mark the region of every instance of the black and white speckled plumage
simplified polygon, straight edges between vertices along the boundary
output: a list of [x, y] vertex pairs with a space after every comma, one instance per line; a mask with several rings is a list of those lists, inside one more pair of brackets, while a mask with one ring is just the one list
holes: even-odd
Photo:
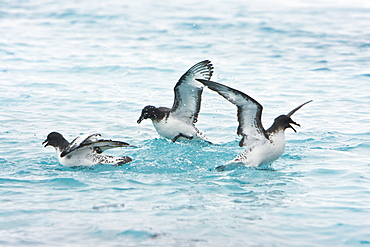
[[284, 133], [286, 128], [291, 128], [296, 131], [291, 124], [301, 126], [291, 119], [292, 115], [303, 106], [312, 101], [310, 100], [297, 107], [287, 114], [277, 117], [272, 125], [269, 129], [265, 130], [261, 120], [263, 107], [256, 100], [240, 91], [234, 89], [219, 83], [206, 80], [198, 79], [202, 83], [212, 90], [216, 92], [232, 103], [237, 106], [237, 113], [239, 125], [237, 132], [242, 138], [239, 144], [242, 147], [246, 147], [244, 151], [234, 159], [230, 163], [242, 163], [248, 166], [253, 166], [266, 165], [270, 164], [281, 156], [285, 148], [285, 137]]
[[100, 139], [101, 134], [92, 134], [79, 136], [70, 143], [58, 132], [51, 132], [43, 143], [44, 146], [51, 146], [55, 148], [57, 153], [58, 160], [62, 165], [70, 167], [77, 166], [90, 166], [98, 164], [104, 164], [121, 165], [132, 161], [131, 157], [125, 156], [121, 157], [117, 157], [101, 154], [106, 150], [113, 148], [120, 147], [134, 147], [129, 144], [125, 142], [108, 140]]
[[213, 66], [209, 60], [205, 60], [194, 65], [181, 77], [174, 88], [174, 102], [172, 108], [164, 107], [157, 107], [149, 105], [143, 108], [141, 115], [137, 122], [140, 123], [145, 119], [151, 119], [155, 128], [160, 135], [173, 141], [180, 139], [205, 139], [194, 124], [197, 120], [201, 105], [201, 98], [204, 85], [200, 83], [195, 79], [202, 79], [209, 80], [213, 73]]

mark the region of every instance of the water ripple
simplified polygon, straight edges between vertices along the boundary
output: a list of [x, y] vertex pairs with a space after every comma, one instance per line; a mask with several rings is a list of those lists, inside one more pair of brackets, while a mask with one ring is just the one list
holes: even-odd
[[[258, 246], [262, 245], [291, 246], [353, 246], [369, 244], [369, 225], [363, 220], [370, 217], [369, 109], [369, 37], [368, 29], [370, 5], [364, 1], [315, 1], [301, 0], [295, 3], [286, 1], [189, 1], [185, 7], [175, 1], [88, 1], [73, 1], [38, 0], [34, 1], [2, 1], [0, 13], [0, 105], [0, 221], [0, 245], [66, 246], [71, 245], [102, 246], [191, 246]], [[238, 146], [236, 107], [205, 87], [202, 97], [202, 106], [197, 125], [214, 144], [200, 143], [173, 143], [158, 136], [150, 121], [136, 125], [141, 109], [146, 105], [169, 106], [173, 105], [173, 88], [180, 77], [193, 63], [206, 59], [211, 59], [216, 69], [212, 79], [231, 86], [249, 94], [263, 105], [263, 125], [268, 126], [277, 115], [289, 111], [303, 100], [314, 99], [313, 103], [292, 116], [302, 126], [298, 132], [286, 131], [286, 149], [282, 157], [270, 166], [258, 169], [238, 166], [225, 172], [215, 172], [215, 167], [224, 164], [244, 150]], [[134, 161], [120, 167], [105, 165], [71, 168], [60, 166], [52, 148], [43, 148], [41, 144], [50, 131], [61, 131], [70, 140], [82, 133], [100, 133], [108, 138], [126, 141], [139, 148], [108, 150], [113, 155], [129, 155]]]

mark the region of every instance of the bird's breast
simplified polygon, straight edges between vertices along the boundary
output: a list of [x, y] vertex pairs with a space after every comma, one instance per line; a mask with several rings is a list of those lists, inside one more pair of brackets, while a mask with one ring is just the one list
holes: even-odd
[[157, 131], [159, 135], [169, 139], [173, 139], [174, 138], [181, 133], [188, 136], [196, 136], [197, 132], [193, 124], [185, 122], [180, 119], [178, 119], [170, 116], [167, 118], [165, 118], [158, 122], [153, 120], [153, 124]]

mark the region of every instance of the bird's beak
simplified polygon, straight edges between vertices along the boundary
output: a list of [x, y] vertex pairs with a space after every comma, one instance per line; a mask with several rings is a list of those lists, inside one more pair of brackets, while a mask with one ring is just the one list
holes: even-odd
[[291, 125], [292, 124], [296, 125], [296, 126], [300, 127], [300, 124], [297, 123], [292, 120], [290, 123], [291, 123], [290, 125], [289, 123], [289, 127], [293, 129], [295, 133], [296, 132], [297, 132], [295, 128]]
[[144, 115], [141, 115], [139, 119], [138, 118], [137, 122], [139, 125], [144, 119]]
[[41, 144], [45, 147], [47, 147], [49, 144], [50, 143], [46, 140]]

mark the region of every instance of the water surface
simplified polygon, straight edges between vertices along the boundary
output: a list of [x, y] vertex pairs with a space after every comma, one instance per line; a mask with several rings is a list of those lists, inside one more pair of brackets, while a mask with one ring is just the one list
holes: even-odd
[[[38, 0], [34, 1], [0, 1], [0, 218], [0, 245], [7, 246], [319, 246], [365, 246], [370, 244], [370, 139], [370, 31], [370, 5], [364, 1], [264, 1], [257, 3], [234, 1], [188, 1], [186, 5], [169, 1], [147, 1], [124, 2], [114, 1], [70, 1]], [[209, 90], [204, 90], [202, 107], [197, 126], [215, 145], [200, 143], [172, 143], [158, 136], [150, 122], [145, 120], [139, 127], [136, 122], [144, 105], [172, 106], [173, 87], [182, 74], [194, 64], [205, 59], [211, 59], [215, 68], [213, 79], [249, 94], [264, 106], [263, 125], [268, 128], [276, 116], [286, 113], [307, 100], [314, 100], [294, 115], [294, 120], [302, 125], [297, 133], [287, 130], [287, 145], [284, 155], [267, 170], [240, 168], [226, 172], [215, 172], [214, 168], [230, 160], [242, 151], [238, 146], [237, 125], [234, 106]], [[43, 148], [41, 144], [51, 130], [61, 132], [70, 141], [79, 134], [101, 133], [103, 137], [125, 141], [139, 147], [134, 149], [120, 149], [109, 151], [115, 155], [130, 155], [134, 161], [122, 167], [98, 166], [91, 168], [65, 168], [59, 164], [52, 148]]]

